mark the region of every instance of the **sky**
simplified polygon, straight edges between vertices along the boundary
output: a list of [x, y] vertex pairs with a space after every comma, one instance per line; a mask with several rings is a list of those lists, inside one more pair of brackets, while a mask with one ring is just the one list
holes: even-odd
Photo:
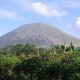
[[25, 24], [37, 22], [41, 22], [49, 24], [51, 24], [56, 27], [71, 35], [72, 35], [80, 39], [80, 0], [0, 0], [0, 36], [1, 36], [7, 33], [8, 32], [13, 30]]

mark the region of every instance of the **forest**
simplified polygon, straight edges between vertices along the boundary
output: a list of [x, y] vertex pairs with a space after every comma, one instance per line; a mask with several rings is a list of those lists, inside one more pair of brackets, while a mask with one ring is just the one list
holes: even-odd
[[71, 43], [70, 45], [66, 46], [65, 44], [63, 45], [58, 45], [52, 46], [49, 48], [40, 48], [39, 46], [39, 48], [32, 44], [28, 44], [22, 45], [24, 44], [18, 44], [13, 46], [11, 45], [7, 47], [3, 48], [0, 49], [0, 80], [80, 80], [80, 50], [78, 48], [74, 47], [75, 46]]

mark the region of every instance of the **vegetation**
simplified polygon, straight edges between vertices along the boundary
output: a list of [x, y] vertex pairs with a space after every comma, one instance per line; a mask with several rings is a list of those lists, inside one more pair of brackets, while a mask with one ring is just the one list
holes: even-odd
[[42, 48], [38, 48], [34, 45], [27, 44], [25, 45], [20, 44], [13, 46], [9, 46], [5, 48], [1, 49], [0, 50], [0, 80], [80, 80], [80, 51], [76, 48], [74, 47], [72, 43], [68, 46], [64, 45], [60, 45], [52, 46], [48, 49]]

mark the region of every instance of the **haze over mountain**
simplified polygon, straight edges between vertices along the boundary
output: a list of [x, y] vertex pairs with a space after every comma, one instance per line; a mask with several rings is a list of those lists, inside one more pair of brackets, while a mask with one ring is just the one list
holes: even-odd
[[25, 43], [36, 44], [38, 46], [48, 46], [58, 44], [64, 44], [66, 41], [67, 45], [68, 43], [69, 45], [72, 40], [73, 44], [78, 45], [80, 45], [80, 40], [73, 37], [74, 36], [69, 35], [66, 33], [62, 31], [51, 25], [43, 23], [38, 22], [36, 23], [26, 24], [8, 33], [0, 37], [0, 47], [3, 46], [11, 45], [18, 44], [27, 44]]

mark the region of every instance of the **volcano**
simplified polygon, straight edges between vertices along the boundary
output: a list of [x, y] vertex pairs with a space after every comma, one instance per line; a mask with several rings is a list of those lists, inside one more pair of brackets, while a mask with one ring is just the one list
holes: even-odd
[[21, 26], [18, 28], [0, 37], [0, 47], [9, 46], [10, 45], [21, 44], [25, 44], [29, 43], [30, 44], [34, 44], [40, 47], [48, 47], [52, 45], [60, 44], [64, 44], [66, 41], [66, 44], [70, 44], [71, 40], [72, 41], [74, 45], [80, 45], [80, 40], [62, 31], [58, 29], [52, 25], [38, 22], [36, 23], [26, 24], [22, 26]]

